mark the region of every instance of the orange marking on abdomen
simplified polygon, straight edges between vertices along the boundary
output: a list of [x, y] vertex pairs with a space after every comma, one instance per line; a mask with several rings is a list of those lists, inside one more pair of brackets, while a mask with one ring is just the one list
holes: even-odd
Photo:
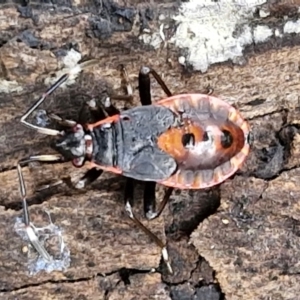
[[158, 147], [164, 151], [169, 154], [180, 164], [185, 158], [187, 154], [188, 156], [189, 149], [184, 147], [182, 140], [185, 134], [193, 134], [195, 139], [195, 144], [196, 144], [202, 141], [204, 132], [200, 127], [192, 124], [187, 124], [186, 126], [171, 128], [163, 133], [158, 137]]

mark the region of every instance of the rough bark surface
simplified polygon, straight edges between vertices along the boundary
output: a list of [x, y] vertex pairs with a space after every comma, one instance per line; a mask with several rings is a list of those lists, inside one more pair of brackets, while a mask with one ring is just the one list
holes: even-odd
[[[178, 63], [178, 57], [183, 53], [167, 41], [176, 28], [172, 19], [180, 4], [175, 1], [153, 2], [131, 0], [117, 2], [63, 1], [57, 5], [33, 3], [5, 3], [0, 5], [0, 234], [0, 299], [229, 299], [299, 299], [300, 215], [298, 200], [300, 196], [299, 183], [300, 173], [299, 96], [300, 84], [298, 35], [287, 34], [265, 42], [255, 43], [247, 48], [241, 65], [226, 63], [210, 66], [206, 73], [193, 72], [190, 66], [184, 67]], [[19, 159], [32, 155], [55, 153], [50, 147], [50, 139], [23, 127], [17, 120], [70, 62], [66, 58], [76, 57], [80, 52], [81, 58], [98, 58], [100, 64], [82, 73], [67, 87], [57, 90], [45, 103], [42, 108], [76, 120], [80, 106], [90, 97], [98, 97], [105, 92], [123, 94], [118, 65], [125, 64], [134, 89], [135, 103], [120, 101], [113, 103], [121, 109], [139, 104], [137, 92], [137, 76], [140, 66], [147, 65], [157, 70], [173, 93], [190, 92], [201, 92], [209, 86], [214, 89], [214, 94], [236, 106], [250, 122], [253, 138], [252, 151], [244, 167], [235, 176], [219, 186], [205, 191], [175, 191], [162, 217], [150, 222], [142, 222], [167, 242], [174, 272], [173, 276], [167, 274], [164, 265], [160, 266], [161, 254], [157, 246], [127, 219], [123, 206], [124, 178], [107, 173], [82, 192], [63, 185], [37, 192], [40, 186], [69, 175], [74, 181], [84, 173], [84, 169], [76, 169], [70, 163], [52, 164], [31, 164], [23, 169], [32, 219], [36, 226], [50, 224], [45, 210], [49, 212], [53, 223], [59, 227], [70, 254], [70, 264], [63, 270], [37, 272], [37, 258], [23, 237], [17, 234], [16, 226], [20, 226], [21, 208], [16, 165]], [[283, 16], [295, 19], [298, 15], [297, 1], [279, 1], [275, 4], [266, 4], [260, 8], [269, 14], [261, 23], [276, 28], [281, 24]], [[165, 96], [156, 82], [152, 81], [152, 94], [154, 101]], [[143, 218], [141, 201], [136, 201], [135, 210], [139, 218]], [[142, 199], [142, 185], [138, 184], [136, 199]], [[157, 32], [164, 21], [164, 34], [156, 35], [150, 33]], [[157, 189], [157, 196], [160, 201], [164, 188]], [[153, 48], [156, 38], [160, 39], [159, 47]], [[147, 38], [141, 31], [146, 29], [150, 32]]]

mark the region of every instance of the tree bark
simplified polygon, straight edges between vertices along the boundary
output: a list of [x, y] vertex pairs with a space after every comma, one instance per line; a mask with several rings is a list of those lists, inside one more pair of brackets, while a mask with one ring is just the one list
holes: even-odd
[[[300, 218], [298, 200], [300, 193], [298, 182], [300, 145], [299, 130], [299, 38], [295, 20], [298, 16], [298, 1], [253, 4], [252, 10], [238, 9], [232, 1], [226, 1], [201, 7], [195, 1], [194, 15], [190, 15], [186, 1], [180, 3], [176, 1], [152, 2], [131, 0], [115, 2], [107, 1], [93, 2], [85, 1], [50, 4], [31, 3], [22, 5], [7, 3], [0, 5], [0, 174], [1, 266], [0, 299], [134, 299], [203, 299], [296, 299], [300, 293], [299, 280], [299, 224]], [[124, 177], [106, 173], [84, 191], [73, 190], [64, 185], [36, 192], [40, 186], [69, 175], [74, 182], [86, 169], [76, 169], [70, 163], [42, 164], [33, 163], [23, 169], [28, 195], [29, 208], [35, 226], [49, 225], [47, 210], [64, 239], [67, 258], [63, 270], [40, 271], [37, 258], [20, 231], [22, 211], [16, 167], [18, 160], [31, 155], [55, 153], [50, 147], [51, 139], [22, 126], [19, 121], [20, 117], [62, 72], [80, 59], [98, 58], [98, 65], [82, 73], [66, 87], [60, 88], [45, 101], [42, 108], [74, 121], [84, 100], [106, 93], [124, 94], [118, 65], [125, 65], [134, 89], [134, 102], [117, 101], [113, 104], [122, 109], [138, 105], [137, 76], [140, 66], [149, 65], [159, 73], [173, 93], [191, 92], [196, 93], [212, 87], [215, 95], [236, 106], [250, 123], [253, 141], [250, 154], [244, 166], [235, 176], [219, 186], [205, 191], [175, 191], [162, 217], [150, 222], [143, 220], [141, 201], [136, 201], [135, 211], [144, 224], [169, 244], [169, 252], [175, 274], [170, 277], [163, 266], [150, 274], [151, 269], [158, 268], [161, 258], [160, 249], [127, 218], [123, 205]], [[202, 50], [201, 37], [193, 28], [193, 18], [209, 31], [218, 28], [219, 36], [211, 39], [207, 38]], [[151, 85], [153, 101], [166, 97], [155, 81]], [[220, 36], [230, 27], [226, 22], [233, 17], [237, 25], [229, 37]], [[142, 199], [142, 185], [138, 184], [136, 200]], [[157, 198], [161, 200], [164, 187], [158, 187]], [[240, 5], [250, 5], [250, 0]]]

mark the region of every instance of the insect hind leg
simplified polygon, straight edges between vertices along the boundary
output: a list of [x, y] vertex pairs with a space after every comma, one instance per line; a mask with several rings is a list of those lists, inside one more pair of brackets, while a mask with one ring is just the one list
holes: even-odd
[[124, 200], [125, 204], [125, 210], [130, 219], [146, 234], [161, 248], [163, 259], [167, 267], [170, 274], [174, 273], [173, 272], [169, 259], [169, 258], [166, 246], [158, 237], [139, 221], [137, 217], [134, 214], [132, 208], [134, 189], [134, 180], [130, 178], [129, 177], [126, 181]]
[[148, 220], [152, 220], [160, 216], [169, 200], [172, 193], [174, 189], [172, 188], [168, 188], [165, 190], [165, 194], [162, 201], [160, 202], [159, 207], [156, 211], [155, 206], [156, 201], [155, 196], [155, 191], [156, 183], [152, 182], [146, 182], [144, 192], [144, 211], [145, 215]]

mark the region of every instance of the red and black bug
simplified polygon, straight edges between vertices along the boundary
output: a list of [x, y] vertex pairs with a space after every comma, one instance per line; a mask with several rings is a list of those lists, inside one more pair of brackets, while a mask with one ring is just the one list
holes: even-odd
[[[142, 105], [125, 111], [119, 112], [108, 100], [105, 109], [107, 116], [102, 107], [91, 101], [87, 103], [94, 117], [94, 123], [89, 124], [62, 119], [54, 114], [50, 116], [66, 128], [62, 131], [39, 127], [27, 122], [27, 118], [45, 99], [49, 95], [71, 76], [97, 61], [89, 61], [78, 66], [57, 80], [27, 112], [20, 120], [23, 124], [41, 133], [57, 136], [56, 149], [61, 154], [33, 156], [21, 161], [18, 165], [21, 192], [23, 200], [24, 220], [29, 238], [35, 249], [47, 260], [51, 259], [50, 255], [39, 241], [30, 222], [28, 208], [26, 202], [26, 193], [21, 166], [31, 161], [56, 161], [64, 159], [70, 159], [76, 167], [80, 167], [86, 162], [90, 162], [90, 168], [75, 186], [82, 188], [99, 177], [104, 170], [123, 175], [127, 177], [124, 199], [126, 211], [129, 217], [133, 221], [161, 247], [164, 260], [172, 272], [165, 244], [159, 239], [137, 219], [132, 211], [134, 180], [145, 181], [144, 202], [144, 209], [147, 219], [154, 219], [160, 215], [169, 199], [174, 188], [185, 189], [202, 189], [216, 185], [224, 181], [239, 169], [249, 153], [249, 125], [235, 108], [218, 98], [204, 94], [181, 94], [173, 96], [161, 78], [154, 70], [147, 67], [142, 67], [139, 73], [139, 92]], [[168, 97], [162, 100], [152, 104], [150, 86], [150, 74], [156, 79]], [[166, 193], [157, 210], [155, 210], [155, 189], [156, 183], [168, 186]], [[128, 83], [128, 93], [127, 98], [132, 96], [132, 89]], [[126, 70], [122, 69], [127, 80]]]

